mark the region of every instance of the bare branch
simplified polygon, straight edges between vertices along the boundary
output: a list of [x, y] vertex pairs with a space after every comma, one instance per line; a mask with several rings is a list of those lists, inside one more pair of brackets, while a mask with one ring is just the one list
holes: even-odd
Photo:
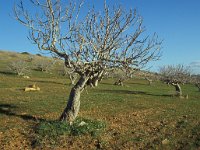
[[[139, 69], [144, 66], [150, 61], [158, 60], [160, 57], [160, 51], [162, 42], [158, 41], [157, 35], [151, 36], [143, 35], [145, 30], [142, 17], [138, 15], [136, 10], [124, 11], [121, 6], [111, 8], [106, 4], [106, 0], [104, 2], [104, 9], [102, 12], [98, 12], [93, 8], [89, 10], [87, 14], [82, 14], [81, 9], [83, 5], [83, 1], [78, 2], [78, 0], [70, 1], [65, 7], [66, 1], [62, 0], [48, 0], [44, 1], [36, 0], [29, 0], [30, 3], [37, 8], [35, 14], [26, 10], [23, 3], [21, 1], [20, 5], [14, 7], [14, 14], [17, 21], [29, 28], [29, 39], [41, 50], [47, 51], [65, 60], [65, 66], [79, 75], [79, 79], [71, 91], [68, 104], [60, 118], [60, 120], [65, 120], [67, 116], [70, 123], [74, 120], [78, 113], [80, 102], [79, 103], [80, 94], [85, 88], [86, 85], [97, 86], [99, 81], [100, 81], [107, 70], [117, 68], [126, 70], [127, 74], [131, 70]], [[80, 12], [83, 19], [79, 18]]]

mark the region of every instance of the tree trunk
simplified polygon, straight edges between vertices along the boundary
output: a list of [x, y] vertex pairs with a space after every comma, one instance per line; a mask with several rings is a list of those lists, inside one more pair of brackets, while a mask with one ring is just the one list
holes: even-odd
[[200, 92], [200, 83], [195, 84], [196, 86], [199, 90]]
[[177, 94], [177, 96], [181, 97], [182, 95], [182, 90], [179, 84], [177, 83], [173, 83], [172, 85], [174, 86]]
[[75, 83], [77, 76], [74, 74], [69, 74], [69, 78], [71, 82], [70, 84], [73, 85], [75, 85]]
[[102, 80], [103, 76], [103, 71], [101, 71], [95, 75], [94, 76], [91, 80], [93, 86], [96, 87], [97, 87], [99, 82]]
[[93, 83], [93, 84], [96, 88], [98, 85], [98, 79], [95, 79]]
[[120, 79], [113, 84], [116, 85], [123, 86], [124, 84], [123, 85], [123, 81], [120, 77]]
[[152, 85], [152, 80], [148, 78], [144, 78], [148, 81], [149, 85]]
[[87, 80], [88, 82], [89, 77], [83, 76], [82, 76], [73, 88], [72, 88], [70, 93], [68, 102], [66, 107], [60, 117], [60, 121], [65, 121], [70, 123], [71, 125], [73, 122], [76, 118], [78, 114], [80, 107], [80, 96], [85, 87]]

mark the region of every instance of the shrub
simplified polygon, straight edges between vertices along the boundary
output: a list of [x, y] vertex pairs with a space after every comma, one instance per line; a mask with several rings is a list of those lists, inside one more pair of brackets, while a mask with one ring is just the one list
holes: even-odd
[[30, 69], [27, 63], [28, 62], [26, 62], [22, 60], [17, 60], [19, 61], [12, 62], [8, 67], [9, 69], [15, 73], [20, 76], [22, 76], [28, 73], [29, 73]]
[[35, 66], [36, 70], [44, 72], [49, 72], [52, 68], [55, 63], [55, 61], [53, 60], [39, 59], [37, 59], [35, 63]]
[[36, 54], [36, 56], [42, 57], [42, 55], [40, 54]]
[[[58, 139], [62, 136], [74, 136], [89, 135], [93, 137], [95, 137], [99, 135], [106, 126], [105, 123], [96, 120], [84, 119], [79, 118], [72, 124], [74, 125], [70, 125], [65, 122], [55, 121], [43, 121], [38, 124], [36, 128], [37, 140], [36, 138], [37, 143], [41, 144], [46, 142], [44, 141], [47, 141], [51, 143], [49, 144], [54, 144], [58, 142]], [[84, 122], [85, 123], [81, 125], [82, 122]]]
[[30, 55], [30, 53], [26, 52], [21, 52], [21, 54]]

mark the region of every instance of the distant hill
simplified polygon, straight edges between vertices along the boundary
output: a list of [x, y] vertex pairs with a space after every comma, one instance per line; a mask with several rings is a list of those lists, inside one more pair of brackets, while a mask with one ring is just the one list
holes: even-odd
[[50, 57], [39, 55], [41, 54], [36, 54], [36, 55], [28, 53], [29, 52], [20, 52], [22, 53], [8, 51], [0, 50], [0, 74], [12, 74], [12, 72], [9, 68], [9, 65], [14, 62], [21, 61], [25, 61], [29, 66], [31, 70], [30, 73], [30, 75], [37, 76], [49, 76], [46, 72], [46, 74], [40, 72], [35, 69], [35, 65], [39, 63], [39, 62], [43, 63], [44, 62], [50, 63], [51, 62], [56, 61], [56, 62], [53, 68], [51, 73], [49, 74], [53, 74], [57, 76], [58, 72], [63, 68], [63, 64], [64, 64], [62, 60], [55, 59]]
[[[13, 73], [9, 70], [8, 66], [13, 62], [22, 61], [24, 61], [28, 63], [31, 69], [30, 75], [35, 76], [49, 76], [49, 74], [45, 74], [33, 68], [35, 67], [34, 65], [39, 63], [39, 62], [43, 63], [44, 62], [51, 62], [55, 61], [55, 59], [51, 57], [43, 56], [40, 54], [31, 54], [25, 51], [20, 53], [19, 52], [15, 52], [0, 50], [0, 74], [9, 74]], [[146, 78], [146, 77], [156, 80], [158, 76], [156, 73], [142, 70], [139, 70], [134, 73], [133, 78]], [[63, 68], [64, 64], [63, 60], [57, 59], [56, 58], [56, 62], [50, 74], [56, 76], [58, 76]], [[119, 73], [114, 73], [117, 74]]]

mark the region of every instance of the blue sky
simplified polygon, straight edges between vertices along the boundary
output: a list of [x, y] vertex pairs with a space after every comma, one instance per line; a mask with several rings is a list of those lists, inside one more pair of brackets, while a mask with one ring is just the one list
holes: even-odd
[[[178, 64], [191, 65], [193, 70], [200, 73], [200, 8], [200, 0], [107, 0], [107, 4], [111, 6], [117, 4], [121, 4], [124, 9], [136, 8], [141, 16], [144, 18], [144, 24], [147, 29], [146, 34], [152, 34], [156, 32], [160, 38], [164, 40], [162, 47], [163, 56], [162, 56], [160, 61], [154, 62], [149, 64], [154, 67], [151, 69], [156, 70], [160, 66], [170, 64]], [[14, 3], [19, 0], [1, 0], [0, 3], [0, 50], [8, 50], [20, 52], [25, 51], [32, 53], [39, 53], [37, 47], [31, 44], [31, 42], [27, 39], [28, 31], [27, 29], [12, 18], [12, 11]], [[97, 10], [101, 10], [103, 6], [103, 0], [85, 0], [86, 5], [94, 5]], [[29, 10], [34, 9], [30, 7]]]

